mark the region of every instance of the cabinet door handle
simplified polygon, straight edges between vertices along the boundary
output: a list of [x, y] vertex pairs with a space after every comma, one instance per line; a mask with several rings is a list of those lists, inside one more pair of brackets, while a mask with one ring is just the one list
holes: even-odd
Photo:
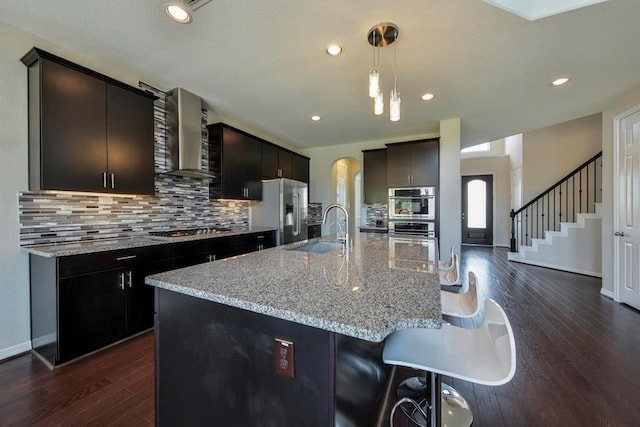
[[115, 187], [115, 174], [113, 173], [111, 173], [111, 188], [114, 189]]
[[131, 288], [132, 288], [132, 271], [130, 271], [127, 273], [128, 281], [128, 287]]
[[132, 255], [128, 256], [118, 257], [117, 256], [116, 261], [119, 261], [133, 259], [137, 257], [137, 255]]
[[103, 188], [107, 188], [107, 173], [105, 172], [102, 173]]
[[125, 273], [121, 273], [119, 276], [119, 286], [121, 290], [124, 290], [125, 288]]

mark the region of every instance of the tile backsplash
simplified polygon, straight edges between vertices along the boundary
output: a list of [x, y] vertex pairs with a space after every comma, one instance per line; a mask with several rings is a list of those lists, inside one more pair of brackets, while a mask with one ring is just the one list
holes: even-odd
[[370, 227], [376, 227], [376, 220], [382, 220], [385, 226], [387, 225], [388, 215], [388, 204], [373, 204], [371, 205], [365, 205], [366, 209], [366, 225]]
[[[165, 174], [170, 168], [166, 143], [166, 114], [164, 93], [141, 83], [142, 88], [154, 91], [159, 98], [155, 103], [155, 125], [154, 134], [155, 142], [156, 196], [124, 196], [45, 191], [32, 192], [26, 191], [19, 193], [20, 245], [70, 242], [142, 235], [154, 230], [219, 226], [232, 227], [247, 227], [249, 222], [249, 201], [210, 200], [208, 181]], [[206, 128], [206, 111], [203, 111], [203, 152], [208, 153], [208, 138]], [[208, 158], [206, 153], [203, 159], [203, 166], [208, 166]]]

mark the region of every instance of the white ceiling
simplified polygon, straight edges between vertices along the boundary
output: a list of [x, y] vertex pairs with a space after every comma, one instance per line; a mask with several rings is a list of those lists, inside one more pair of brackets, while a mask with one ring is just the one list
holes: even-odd
[[[164, 15], [163, 0], [1, 0], [0, 20], [49, 40], [89, 60], [85, 64], [117, 78], [125, 71], [165, 90], [179, 85], [203, 97], [207, 104], [223, 121], [275, 141], [302, 148], [367, 141], [399, 141], [439, 132], [439, 120], [461, 117], [463, 147], [534, 129], [601, 111], [609, 102], [640, 82], [640, 56], [636, 46], [640, 36], [640, 6], [638, 0], [612, 0], [531, 22], [480, 0], [327, 0], [321, 1], [281, 0], [214, 0], [194, 12], [194, 23], [187, 25], [174, 24]], [[395, 123], [388, 121], [388, 104], [383, 117], [373, 116], [371, 99], [367, 97], [367, 75], [372, 63], [372, 49], [365, 38], [372, 25], [385, 21], [396, 23], [401, 31], [397, 43], [398, 85], [402, 95], [402, 119]], [[381, 78], [387, 100], [393, 77], [393, 48], [383, 48]], [[574, 81], [567, 87], [552, 90], [548, 82], [560, 75], [570, 75]], [[344, 45], [344, 53], [336, 59], [325, 54], [325, 46], [333, 41]], [[418, 98], [427, 90], [436, 94], [436, 100], [425, 104]], [[314, 113], [323, 117], [319, 123], [309, 120]]]

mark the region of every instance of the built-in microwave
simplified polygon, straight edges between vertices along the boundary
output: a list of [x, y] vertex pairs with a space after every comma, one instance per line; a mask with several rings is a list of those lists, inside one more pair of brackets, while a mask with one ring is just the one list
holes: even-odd
[[432, 221], [436, 219], [436, 187], [414, 187], [412, 188], [389, 188], [388, 193], [389, 197], [388, 210], [388, 219], [408, 219], [430, 220]]

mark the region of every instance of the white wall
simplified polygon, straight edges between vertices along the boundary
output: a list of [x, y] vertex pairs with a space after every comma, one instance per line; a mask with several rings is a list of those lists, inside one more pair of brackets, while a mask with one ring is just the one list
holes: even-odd
[[19, 251], [18, 191], [27, 189], [28, 182], [27, 89], [27, 69], [19, 60], [33, 44], [11, 28], [0, 24], [0, 93], [0, 171], [0, 257], [0, 359], [30, 349], [29, 285], [28, 278], [28, 256]]
[[469, 159], [463, 159], [461, 162], [461, 176], [478, 175], [493, 175], [493, 240], [494, 246], [500, 246], [509, 247], [510, 237], [510, 222], [511, 186], [510, 181], [511, 171], [509, 155], [500, 157]]
[[460, 154], [461, 120], [458, 118], [440, 121], [440, 136], [439, 183], [440, 207], [439, 215], [440, 221], [440, 233], [439, 237], [440, 249], [444, 254], [453, 246], [460, 254], [461, 234], [461, 195]]
[[615, 117], [624, 113], [635, 107], [640, 105], [640, 85], [613, 102], [604, 109], [602, 115], [602, 126], [603, 176], [602, 185], [603, 189], [602, 204], [602, 293], [613, 298], [614, 286], [613, 277], [614, 267], [613, 263], [614, 245], [614, 220], [613, 187], [615, 180], [613, 174], [614, 139], [613, 121]]
[[522, 160], [523, 164], [522, 179], [523, 185], [522, 192], [523, 204], [531, 200], [602, 149], [602, 121], [601, 114], [599, 113], [523, 134]]
[[505, 138], [505, 153], [509, 156], [511, 164], [511, 169], [514, 170], [520, 168], [522, 165], [522, 150], [523, 134], [518, 134]]

